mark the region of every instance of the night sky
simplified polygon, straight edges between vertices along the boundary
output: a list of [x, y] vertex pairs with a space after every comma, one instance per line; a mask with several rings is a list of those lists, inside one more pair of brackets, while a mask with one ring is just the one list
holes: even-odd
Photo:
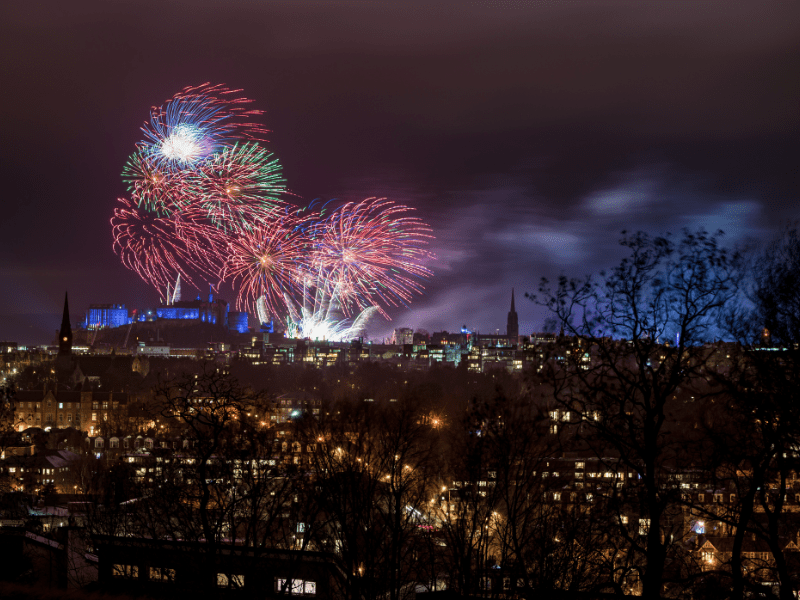
[[124, 303], [132, 308], [156, 304], [158, 295], [118, 261], [111, 248], [110, 218], [116, 198], [126, 193], [119, 174], [151, 106], [160, 104], [184, 87], [209, 81], [239, 88], [266, 112], [262, 121], [271, 131], [268, 147], [281, 159], [289, 186], [303, 205], [316, 198], [354, 200], [380, 195], [414, 207], [435, 232], [433, 276], [410, 307], [390, 311], [394, 321], [373, 323], [374, 337], [399, 326], [453, 331], [465, 324], [486, 333], [504, 329], [512, 285], [516, 290], [521, 334], [541, 329], [544, 314], [521, 294], [535, 290], [539, 277], [591, 273], [618, 261], [620, 230], [678, 231], [683, 227], [725, 230], [730, 243], [767, 240], [799, 216], [800, 3], [645, 1], [322, 2], [216, 1], [13, 2], [5, 5], [0, 26], [3, 125], [0, 164], [2, 178], [0, 338], [27, 343], [50, 342], [67, 288], [75, 319], [92, 303]]

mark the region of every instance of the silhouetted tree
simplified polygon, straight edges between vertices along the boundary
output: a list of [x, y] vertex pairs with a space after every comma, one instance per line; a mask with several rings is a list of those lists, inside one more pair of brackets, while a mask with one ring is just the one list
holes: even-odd
[[[686, 451], [693, 431], [682, 418], [691, 419], [682, 403], [692, 400], [691, 383], [704, 376], [703, 369], [712, 351], [702, 344], [716, 334], [720, 313], [737, 294], [739, 255], [729, 253], [719, 245], [720, 234], [684, 231], [679, 240], [640, 233], [624, 236], [620, 243], [629, 253], [618, 266], [600, 276], [581, 279], [560, 278], [555, 288], [543, 279], [536, 300], [551, 310], [555, 324], [586, 351], [566, 355], [557, 363], [552, 363], [549, 371], [556, 401], [571, 415], [569, 424], [621, 484], [611, 486], [604, 492], [606, 504], [617, 512], [615, 535], [624, 541], [629, 564], [638, 575], [644, 597], [659, 597], [668, 585], [673, 594], [685, 584], [685, 573], [681, 566], [681, 523], [676, 518], [682, 501], [680, 489], [668, 475], [690, 461]], [[629, 528], [621, 518], [632, 511], [641, 526]]]

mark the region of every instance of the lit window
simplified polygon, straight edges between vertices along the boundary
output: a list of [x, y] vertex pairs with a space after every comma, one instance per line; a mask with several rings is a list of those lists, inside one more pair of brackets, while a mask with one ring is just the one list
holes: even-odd
[[650, 518], [639, 518], [639, 535], [647, 535], [650, 525]]
[[224, 573], [217, 573], [217, 586], [225, 588], [242, 588], [244, 585], [244, 575], [240, 574], [233, 574], [229, 575]]
[[150, 567], [149, 573], [150, 575], [150, 579], [154, 581], [175, 581], [175, 573], [174, 569], [167, 568], [161, 567]]
[[316, 595], [316, 582], [312, 581], [295, 579], [289, 580], [281, 578], [276, 578], [276, 592], [288, 592], [293, 595]]
[[117, 564], [113, 565], [112, 573], [114, 577], [127, 578], [134, 578], [138, 577], [138, 567], [135, 565]]

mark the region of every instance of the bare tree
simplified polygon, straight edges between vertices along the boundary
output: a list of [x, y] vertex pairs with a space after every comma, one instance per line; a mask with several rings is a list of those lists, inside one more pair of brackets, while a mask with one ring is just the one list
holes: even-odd
[[626, 541], [626, 551], [641, 579], [642, 594], [650, 598], [658, 597], [669, 587], [682, 586], [682, 572], [667, 572], [667, 563], [680, 552], [680, 525], [672, 517], [681, 502], [680, 490], [670, 481], [669, 474], [689, 462], [686, 450], [691, 431], [682, 421], [684, 400], [692, 401], [691, 382], [706, 375], [703, 371], [711, 352], [703, 343], [715, 336], [720, 313], [737, 294], [739, 258], [719, 246], [720, 233], [684, 232], [681, 238], [651, 237], [641, 232], [623, 237], [621, 243], [629, 252], [617, 267], [597, 278], [569, 279], [562, 277], [554, 288], [543, 279], [537, 300], [551, 310], [556, 323], [566, 334], [583, 342], [587, 356], [570, 355], [549, 370], [556, 400], [575, 417], [572, 422], [581, 440], [600, 458], [616, 454], [615, 460], [606, 466], [626, 483], [609, 488], [608, 500], [621, 509], [633, 509], [641, 527], [629, 528], [616, 519], [617, 536]]

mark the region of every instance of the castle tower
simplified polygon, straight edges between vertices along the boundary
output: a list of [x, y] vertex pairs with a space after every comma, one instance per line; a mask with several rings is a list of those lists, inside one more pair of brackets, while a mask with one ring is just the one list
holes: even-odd
[[507, 336], [510, 344], [514, 345], [518, 344], [519, 336], [518, 316], [515, 309], [514, 287], [512, 290], [512, 294], [510, 311], [508, 312], [507, 325]]
[[70, 356], [72, 351], [72, 343], [73, 339], [69, 313], [67, 292], [65, 295], [64, 310], [58, 339], [59, 345], [59, 356]]

